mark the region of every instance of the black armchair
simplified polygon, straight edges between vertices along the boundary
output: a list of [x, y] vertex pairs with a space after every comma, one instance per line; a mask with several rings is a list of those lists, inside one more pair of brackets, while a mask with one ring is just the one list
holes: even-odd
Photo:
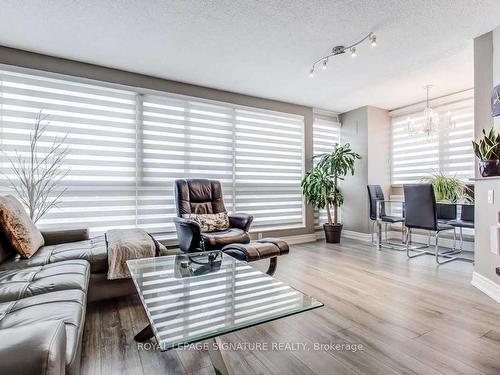
[[231, 228], [237, 228], [242, 230], [246, 232], [248, 232], [251, 224], [253, 220], [253, 216], [248, 214], [242, 213], [233, 213], [235, 214], [230, 214], [228, 215], [229, 219], [229, 223]]
[[227, 244], [236, 243], [250, 243], [250, 238], [248, 231], [253, 220], [253, 216], [241, 213], [229, 214], [229, 228], [226, 230], [206, 233], [202, 232], [199, 225], [196, 221], [189, 218], [183, 217], [183, 215], [195, 214], [212, 214], [226, 212], [222, 195], [222, 190], [220, 182], [215, 180], [199, 179], [181, 179], [175, 181], [174, 185], [177, 216], [174, 220], [176, 227], [179, 244], [180, 249], [184, 252], [193, 252], [203, 250], [219, 250]]

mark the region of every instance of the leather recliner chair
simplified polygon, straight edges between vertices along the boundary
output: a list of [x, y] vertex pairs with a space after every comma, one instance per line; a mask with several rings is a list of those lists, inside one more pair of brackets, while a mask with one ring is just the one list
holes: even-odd
[[199, 225], [195, 220], [181, 217], [186, 214], [213, 214], [227, 212], [224, 205], [220, 181], [204, 179], [181, 179], [175, 181], [174, 185], [177, 216], [174, 220], [176, 227], [179, 244], [180, 249], [184, 252], [193, 252], [203, 250], [219, 250], [227, 244], [236, 243], [250, 243], [250, 238], [248, 231], [253, 220], [253, 216], [241, 213], [232, 214], [228, 214], [229, 220], [229, 227], [227, 230], [207, 233], [202, 233]]

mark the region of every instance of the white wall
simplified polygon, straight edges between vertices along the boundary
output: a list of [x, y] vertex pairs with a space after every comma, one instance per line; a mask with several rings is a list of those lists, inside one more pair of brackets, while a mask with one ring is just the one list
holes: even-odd
[[[475, 273], [481, 276], [479, 280], [488, 280], [493, 285], [497, 285], [500, 293], [500, 277], [495, 274], [495, 268], [500, 266], [500, 256], [490, 251], [490, 226], [499, 224], [500, 202], [500, 179], [482, 179], [476, 171], [475, 192]], [[474, 44], [475, 101], [474, 105], [475, 115], [475, 137], [479, 139], [483, 128], [489, 129], [493, 123], [500, 127], [500, 118], [492, 119], [491, 114], [490, 97], [492, 88], [500, 83], [500, 27], [475, 39]], [[494, 192], [495, 199], [493, 203], [489, 203], [487, 197], [490, 190]]]
[[342, 217], [345, 229], [356, 232], [367, 233], [371, 231], [369, 216], [369, 205], [366, 184], [381, 184], [387, 199], [389, 197], [390, 189], [390, 118], [387, 110], [369, 106], [365, 106], [345, 113], [340, 116], [342, 125], [341, 136], [342, 143], [350, 143], [353, 150], [361, 155], [362, 159], [356, 162], [355, 176], [347, 176], [342, 186], [345, 198], [345, 204], [342, 210]]
[[381, 185], [387, 200], [389, 197], [391, 188], [390, 157], [390, 151], [391, 147], [390, 142], [391, 119], [387, 110], [374, 107], [368, 107], [368, 184], [376, 184]]
[[345, 181], [341, 184], [341, 188], [344, 194], [344, 200], [345, 204], [342, 208], [342, 221], [344, 225], [344, 229], [357, 232], [368, 233], [367, 214], [368, 216], [368, 202], [366, 198], [366, 186], [368, 182], [368, 145], [368, 107], [362, 107], [345, 113], [340, 116], [341, 126], [341, 143], [349, 143], [353, 151], [357, 152], [363, 159], [357, 160], [355, 166], [355, 176], [347, 175]]

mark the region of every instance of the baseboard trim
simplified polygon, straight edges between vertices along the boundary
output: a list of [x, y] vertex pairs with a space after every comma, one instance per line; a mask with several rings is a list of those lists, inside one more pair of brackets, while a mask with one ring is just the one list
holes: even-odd
[[316, 230], [314, 234], [316, 239], [317, 240], [323, 240], [325, 239], [325, 235], [324, 230], [317, 230], [317, 232]]
[[289, 236], [284, 236], [279, 238], [283, 240], [289, 244], [299, 244], [311, 242], [315, 242], [317, 240], [316, 233], [312, 233], [308, 234], [297, 235]]
[[475, 287], [494, 300], [498, 303], [500, 303], [500, 285], [496, 283], [476, 272], [473, 273], [471, 284]]
[[365, 233], [354, 231], [346, 230], [342, 230], [342, 237], [346, 238], [351, 239], [359, 240], [365, 242], [371, 242], [372, 240], [372, 235], [369, 233]]

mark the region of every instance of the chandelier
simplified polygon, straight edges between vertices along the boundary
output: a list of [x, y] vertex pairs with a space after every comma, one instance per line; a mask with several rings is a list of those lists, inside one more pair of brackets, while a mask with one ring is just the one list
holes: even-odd
[[366, 40], [368, 40], [373, 48], [377, 45], [377, 40], [376, 35], [372, 32], [371, 32], [359, 41], [348, 46], [336, 46], [332, 48], [331, 53], [327, 55], [320, 58], [313, 63], [309, 74], [311, 78], [313, 78], [316, 65], [322, 62], [322, 69], [326, 70], [330, 58], [339, 55], [346, 53], [348, 50], [350, 53], [352, 58], [355, 58], [357, 55], [357, 51], [356, 47], [360, 44]]
[[[407, 119], [407, 124], [409, 135], [425, 134], [428, 138], [432, 138], [439, 130], [439, 114], [430, 107], [430, 103], [429, 92], [432, 85], [427, 85], [423, 87], [426, 91], [426, 104], [423, 113], [423, 120], [416, 124], [414, 120]], [[448, 112], [449, 121], [451, 120], [451, 116]]]

